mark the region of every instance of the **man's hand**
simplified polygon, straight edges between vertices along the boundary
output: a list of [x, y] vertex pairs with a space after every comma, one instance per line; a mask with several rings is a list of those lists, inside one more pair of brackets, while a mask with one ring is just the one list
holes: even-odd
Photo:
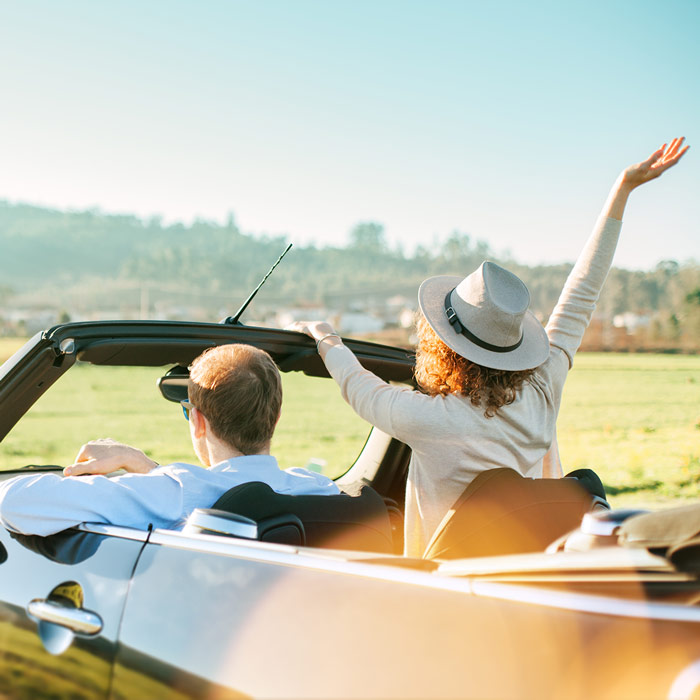
[[106, 438], [88, 442], [81, 447], [76, 458], [75, 463], [66, 467], [63, 472], [65, 476], [75, 476], [91, 474], [108, 474], [121, 469], [134, 473], [146, 473], [157, 467], [157, 463], [147, 457], [142, 451], [128, 445]]

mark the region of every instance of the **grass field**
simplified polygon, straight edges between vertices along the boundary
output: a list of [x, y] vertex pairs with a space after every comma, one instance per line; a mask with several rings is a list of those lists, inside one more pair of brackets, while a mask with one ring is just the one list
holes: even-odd
[[601, 354], [580, 354], [566, 384], [557, 428], [562, 462], [567, 470], [583, 467], [593, 468], [600, 474], [614, 503], [663, 504], [680, 499], [691, 499], [700, 496], [700, 356]]
[[[613, 504], [663, 505], [700, 497], [700, 356], [580, 354], [567, 381], [558, 426], [559, 447], [566, 471], [581, 467], [593, 468], [602, 476]], [[187, 428], [177, 405], [163, 401], [154, 385], [162, 370], [149, 368], [99, 368], [88, 366], [74, 368], [52, 388], [0, 445], [0, 464], [5, 468], [32, 463], [66, 463], [72, 460], [80, 444], [92, 438], [110, 436], [142, 447], [160, 463], [192, 458]], [[284, 466], [316, 464], [332, 476], [340, 474], [353, 462], [369, 430], [340, 399], [334, 383], [324, 380], [313, 380], [294, 373], [284, 376], [285, 396], [283, 415], [272, 449]], [[16, 350], [19, 342], [0, 338], [0, 361]]]

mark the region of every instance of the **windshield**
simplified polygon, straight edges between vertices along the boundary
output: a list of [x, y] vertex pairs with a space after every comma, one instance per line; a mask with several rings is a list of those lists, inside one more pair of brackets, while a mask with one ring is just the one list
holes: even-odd
[[[188, 428], [179, 405], [163, 399], [155, 383], [165, 370], [158, 367], [98, 366], [79, 362], [67, 372], [43, 395], [0, 444], [0, 469], [5, 470], [33, 464], [41, 465], [52, 464], [63, 466], [72, 463], [80, 446], [91, 439], [109, 437], [143, 449], [149, 457], [162, 464], [178, 461], [197, 463], [191, 447]], [[300, 373], [284, 373], [283, 378], [284, 399], [281, 419], [273, 438], [272, 449], [282, 468], [294, 466], [307, 467], [335, 478], [346, 472], [361, 451], [371, 427], [355, 415], [341, 397], [333, 380], [305, 376]]]

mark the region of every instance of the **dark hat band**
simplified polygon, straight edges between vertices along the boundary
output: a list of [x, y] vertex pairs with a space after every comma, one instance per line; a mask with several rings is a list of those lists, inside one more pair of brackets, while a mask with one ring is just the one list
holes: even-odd
[[505, 353], [513, 351], [520, 347], [523, 341], [523, 337], [522, 333], [517, 343], [509, 346], [499, 346], [491, 344], [481, 339], [466, 328], [461, 322], [451, 304], [451, 294], [455, 291], [456, 287], [447, 293], [444, 304], [447, 318], [453, 329], [473, 343], [486, 350], [498, 353]]

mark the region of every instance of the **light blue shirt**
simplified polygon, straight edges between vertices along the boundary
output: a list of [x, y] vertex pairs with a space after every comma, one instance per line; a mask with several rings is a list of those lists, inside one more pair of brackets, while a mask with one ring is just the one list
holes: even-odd
[[97, 475], [66, 477], [51, 473], [23, 475], [0, 482], [0, 522], [8, 529], [19, 533], [46, 536], [84, 522], [104, 523], [140, 529], [180, 527], [193, 509], [211, 507], [226, 491], [240, 484], [255, 481], [265, 482], [277, 493], [292, 495], [335, 495], [341, 491], [328, 477], [300, 468], [279, 469], [276, 459], [268, 455], [252, 455], [232, 458], [207, 469], [182, 462], [156, 468], [146, 474], [129, 474], [113, 477]]

